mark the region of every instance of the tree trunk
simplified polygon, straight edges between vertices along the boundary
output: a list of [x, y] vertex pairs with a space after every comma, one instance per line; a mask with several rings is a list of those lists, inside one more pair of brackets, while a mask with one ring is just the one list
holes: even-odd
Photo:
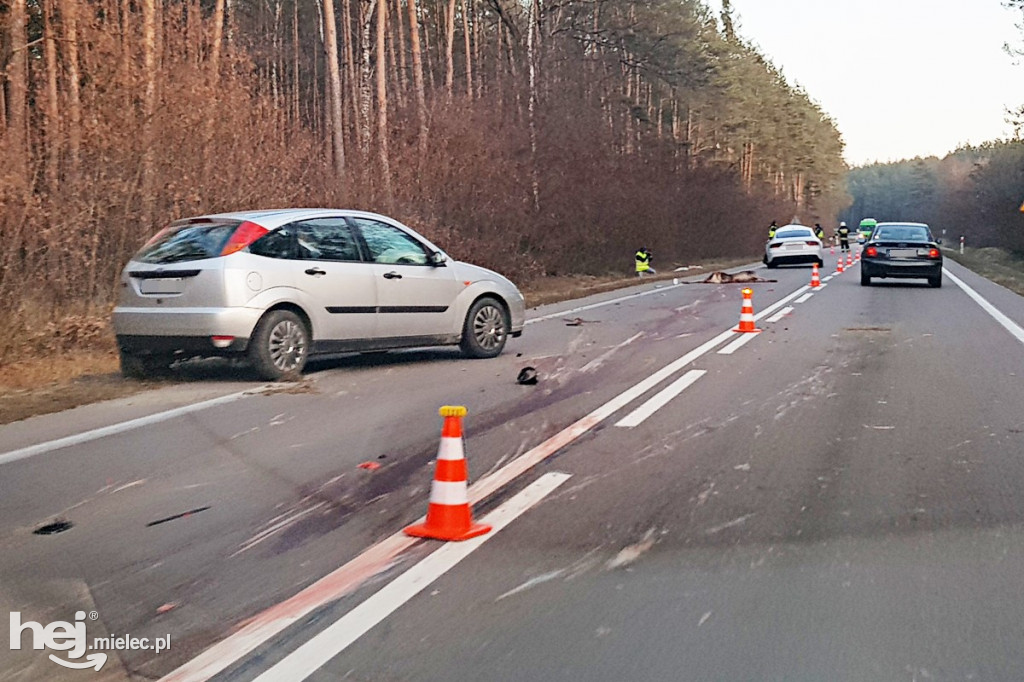
[[399, 103], [401, 107], [405, 107], [405, 95], [408, 91], [408, 69], [406, 51], [404, 40], [405, 31], [401, 0], [395, 0], [395, 38], [396, 50], [398, 53], [398, 83]]
[[419, 145], [420, 159], [425, 159], [428, 140], [428, 129], [424, 79], [420, 40], [420, 29], [417, 12], [416, 0], [407, 0], [410, 31], [410, 40], [417, 113], [419, 128]]
[[[73, 185], [77, 182], [80, 166], [82, 131], [82, 115], [77, 28], [77, 0], [62, 0], [61, 11], [65, 43], [64, 61], [67, 74], [68, 141], [70, 158], [69, 183]], [[155, 83], [155, 60], [152, 75]], [[155, 88], [153, 94], [153, 105], [155, 110]], [[147, 80], [146, 97], [150, 94]], [[155, 13], [153, 19], [155, 31]], [[149, 74], [147, 61], [147, 79]], [[147, 2], [144, 6], [145, 17], [145, 7], [149, 6]], [[155, 51], [155, 39], [153, 48]]]
[[378, 114], [377, 119], [378, 149], [381, 174], [384, 186], [385, 204], [390, 210], [393, 201], [393, 197], [390, 170], [388, 140], [388, 116], [386, 52], [387, 12], [388, 3], [384, 0], [377, 0], [376, 65], [376, 78]]
[[[155, 120], [157, 97], [157, 69], [158, 61], [156, 0], [142, 0], [143, 20], [143, 52], [144, 80], [142, 138], [143, 149], [142, 170], [142, 223], [148, 230], [154, 218], [156, 181], [155, 174]], [[66, 0], [65, 5], [73, 5], [78, 0]]]
[[[225, 0], [216, 0], [212, 20], [213, 24], [209, 47], [209, 65], [208, 78], [211, 93], [217, 93], [219, 88], [221, 54], [224, 35], [225, 7]], [[214, 151], [212, 143], [216, 121], [216, 112], [214, 107], [207, 107], [204, 124], [203, 138], [204, 142], [202, 151], [203, 159], [203, 180], [209, 179]]]
[[59, 178], [60, 136], [60, 110], [58, 96], [58, 69], [56, 43], [57, 39], [54, 26], [54, 9], [52, 1], [46, 1], [44, 8], [44, 26], [47, 97], [46, 108], [46, 144], [47, 148], [46, 177], [48, 189], [51, 194], [57, 191]]
[[537, 0], [529, 0], [528, 19], [528, 36], [527, 40], [529, 69], [529, 94], [528, 113], [529, 133], [531, 149], [531, 185], [534, 211], [540, 213], [539, 174], [537, 163], [537, 128], [536, 123], [537, 91], [535, 37], [537, 29]]
[[456, 0], [449, 0], [445, 17], [446, 21], [445, 27], [446, 33], [446, 72], [445, 83], [447, 98], [450, 103], [453, 97], [454, 63], [454, 42], [455, 20]]
[[343, 0], [343, 10], [345, 38], [344, 43], [347, 86], [350, 90], [351, 114], [351, 126], [353, 131], [357, 130], [360, 112], [359, 105], [360, 100], [359, 81], [355, 56], [356, 33], [353, 29], [351, 0]]
[[337, 30], [333, 0], [323, 0], [323, 8], [325, 32], [325, 52], [328, 75], [328, 81], [330, 85], [330, 115], [335, 172], [339, 180], [344, 180], [346, 163], [345, 156], [342, 114], [342, 98], [340, 69], [338, 59]]
[[28, 178], [27, 149], [27, 57], [26, 8], [25, 0], [13, 0], [10, 6], [10, 34], [11, 56], [6, 72], [9, 94], [9, 114], [6, 133], [11, 142], [10, 146], [13, 164], [19, 180], [27, 185]]
[[292, 59], [293, 63], [292, 74], [292, 102], [291, 115], [293, 128], [299, 127], [301, 119], [300, 106], [300, 86], [301, 82], [300, 73], [299, 25], [298, 1], [293, 3], [292, 30], [292, 44], [293, 52]]
[[361, 51], [360, 64], [360, 101], [359, 132], [360, 150], [364, 169], [370, 157], [371, 135], [371, 125], [372, 89], [371, 78], [372, 74], [371, 55], [371, 38], [372, 18], [377, 0], [360, 0], [361, 25], [360, 46]]
[[467, 99], [473, 100], [473, 78], [471, 42], [471, 37], [469, 27], [466, 0], [461, 0], [462, 20], [462, 24], [464, 35], [466, 82]]

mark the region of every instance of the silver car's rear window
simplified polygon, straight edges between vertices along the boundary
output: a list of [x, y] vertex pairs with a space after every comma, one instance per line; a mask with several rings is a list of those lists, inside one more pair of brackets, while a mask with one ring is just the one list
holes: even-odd
[[813, 233], [809, 230], [788, 230], [784, 231], [780, 231], [776, 233], [776, 238], [780, 239], [787, 238], [808, 238], [813, 237]]
[[241, 221], [233, 220], [210, 220], [174, 223], [162, 231], [135, 255], [134, 260], [145, 263], [162, 264], [211, 258], [219, 256], [225, 244]]

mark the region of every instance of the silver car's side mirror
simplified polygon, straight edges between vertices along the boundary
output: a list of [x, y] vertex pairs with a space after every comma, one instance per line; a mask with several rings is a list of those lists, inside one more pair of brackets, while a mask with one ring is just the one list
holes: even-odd
[[430, 255], [429, 261], [432, 266], [438, 267], [445, 266], [445, 264], [448, 259], [445, 253], [439, 252], [435, 252]]

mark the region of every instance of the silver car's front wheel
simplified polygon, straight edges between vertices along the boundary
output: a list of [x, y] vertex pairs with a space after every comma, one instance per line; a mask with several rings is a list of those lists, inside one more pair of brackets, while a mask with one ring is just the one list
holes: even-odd
[[465, 354], [477, 358], [488, 358], [498, 356], [503, 349], [508, 337], [510, 328], [509, 313], [499, 301], [486, 296], [475, 302], [468, 312], [464, 325], [462, 338], [460, 346]]
[[250, 360], [261, 377], [270, 380], [277, 380], [285, 377], [296, 376], [301, 372], [307, 360], [309, 348], [309, 333], [304, 322], [293, 312], [286, 310], [276, 310], [270, 312], [262, 318], [256, 329], [250, 342], [249, 351]]

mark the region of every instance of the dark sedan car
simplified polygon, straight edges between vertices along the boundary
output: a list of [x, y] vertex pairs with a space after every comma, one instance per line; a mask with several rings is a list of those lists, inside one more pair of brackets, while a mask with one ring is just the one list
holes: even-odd
[[878, 223], [864, 247], [861, 262], [861, 286], [870, 286], [872, 277], [887, 278], [925, 278], [932, 287], [941, 287], [943, 262], [941, 251], [928, 226], [922, 223]]

